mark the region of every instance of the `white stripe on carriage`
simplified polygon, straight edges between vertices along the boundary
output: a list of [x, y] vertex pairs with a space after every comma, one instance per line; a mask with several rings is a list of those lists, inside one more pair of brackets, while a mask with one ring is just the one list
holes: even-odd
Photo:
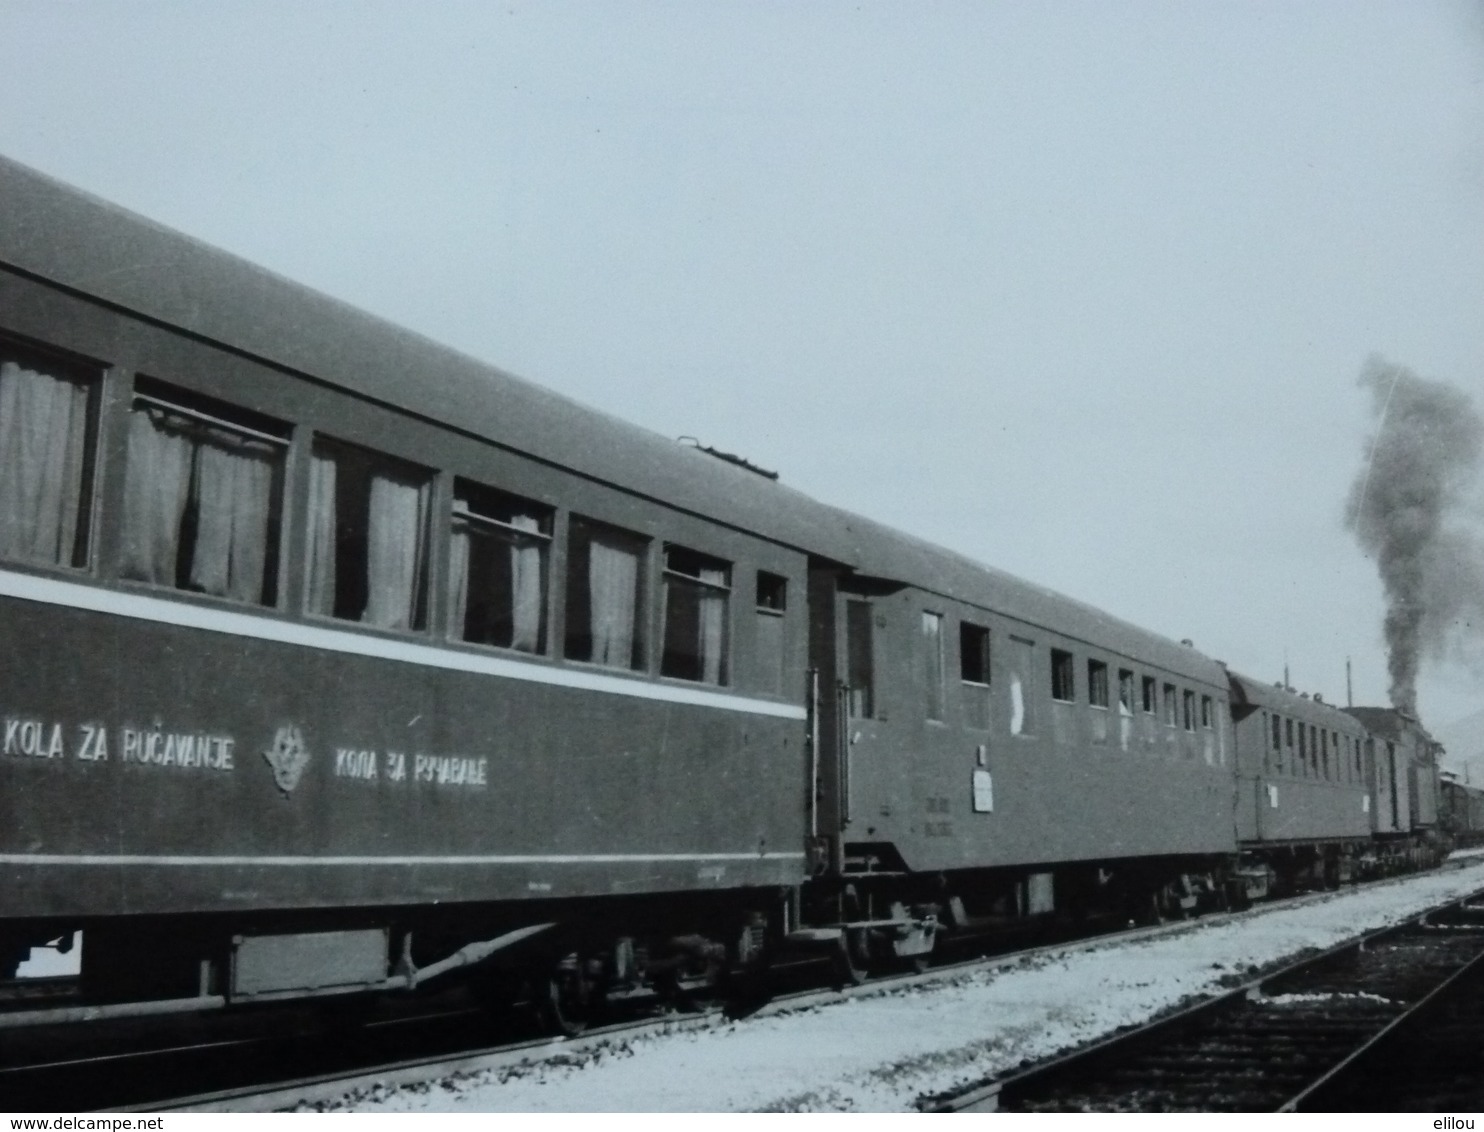
[[170, 625], [444, 669], [637, 698], [722, 709], [803, 721], [807, 711], [801, 706], [590, 671], [544, 665], [502, 656], [485, 655], [267, 617], [15, 572], [0, 570], [0, 595]]
[[289, 867], [296, 866], [540, 865], [650, 863], [712, 861], [739, 862], [801, 860], [806, 855], [802, 852], [738, 852], [732, 853], [525, 855], [405, 856], [284, 856], [76, 854], [0, 854], [0, 865], [39, 865], [218, 866], [231, 867], [254, 866]]

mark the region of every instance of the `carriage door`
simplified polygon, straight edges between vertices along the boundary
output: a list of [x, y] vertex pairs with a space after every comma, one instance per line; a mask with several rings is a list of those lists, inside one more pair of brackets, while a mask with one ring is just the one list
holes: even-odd
[[841, 637], [838, 652], [840, 659], [840, 679], [836, 688], [839, 747], [840, 816], [843, 840], [852, 840], [852, 826], [861, 815], [863, 777], [867, 770], [857, 757], [857, 749], [872, 745], [875, 739], [878, 711], [874, 611], [870, 599], [842, 593], [839, 622]]
[[841, 782], [841, 840], [847, 846], [843, 863], [846, 871], [900, 867], [890, 861], [911, 812], [913, 760], [903, 748], [903, 727], [907, 720], [902, 705], [902, 653], [905, 631], [899, 620], [904, 606], [899, 596], [902, 586], [873, 580], [873, 592], [840, 592], [837, 618], [839, 671], [837, 687], [838, 741]]

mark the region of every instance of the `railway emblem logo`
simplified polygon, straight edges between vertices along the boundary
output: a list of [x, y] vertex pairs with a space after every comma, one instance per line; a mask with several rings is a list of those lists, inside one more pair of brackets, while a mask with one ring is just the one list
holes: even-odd
[[272, 769], [276, 785], [287, 795], [294, 790], [310, 760], [300, 729], [296, 725], [288, 724], [277, 729], [272, 746], [261, 753]]

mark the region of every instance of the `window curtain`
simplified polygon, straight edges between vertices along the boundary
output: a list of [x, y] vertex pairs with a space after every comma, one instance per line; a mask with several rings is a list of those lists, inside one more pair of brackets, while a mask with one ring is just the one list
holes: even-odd
[[605, 543], [594, 537], [590, 545], [589, 570], [592, 628], [592, 662], [618, 667], [632, 667], [634, 662], [634, 639], [639, 558], [633, 551], [620, 546]]
[[193, 444], [170, 428], [163, 413], [151, 409], [132, 412], [129, 424], [123, 517], [124, 541], [121, 574], [125, 578], [172, 586], [176, 583], [181, 522], [188, 499]]
[[1011, 672], [1010, 679], [1011, 711], [1010, 730], [1013, 735], [1023, 734], [1026, 720], [1024, 695], [1021, 678], [1018, 673]]
[[309, 531], [307, 549], [308, 569], [306, 607], [309, 612], [329, 616], [334, 615], [336, 591], [336, 499], [337, 465], [333, 459], [316, 454], [311, 459], [308, 510]]
[[262, 602], [276, 452], [264, 445], [214, 431], [198, 448], [192, 494], [197, 514], [197, 529], [189, 582], [201, 592], [245, 602]]
[[[510, 546], [512, 589], [512, 648], [534, 653], [539, 651], [543, 608], [542, 547], [524, 540], [517, 540]], [[535, 533], [540, 531], [540, 521], [536, 516], [515, 515], [511, 524], [518, 529]]]
[[87, 389], [82, 385], [19, 367], [15, 362], [0, 363], [0, 555], [59, 564], [70, 564], [77, 533], [86, 440]]
[[[721, 684], [723, 674], [724, 640], [727, 594], [702, 587], [698, 592], [699, 602], [699, 654], [702, 660], [701, 681], [712, 684]], [[699, 575], [701, 581], [718, 586], [725, 586], [727, 578], [725, 569], [701, 568]]]
[[[470, 563], [473, 535], [466, 526], [454, 526], [450, 548], [449, 623], [456, 638], [467, 639], [468, 592], [470, 575]], [[463, 510], [467, 505], [466, 501], [456, 500], [455, 507]]]
[[374, 474], [371, 479], [368, 522], [367, 569], [367, 604], [361, 619], [363, 623], [391, 629], [410, 629], [417, 627], [421, 592], [422, 538], [425, 528], [426, 491], [424, 485], [400, 481], [383, 474]]

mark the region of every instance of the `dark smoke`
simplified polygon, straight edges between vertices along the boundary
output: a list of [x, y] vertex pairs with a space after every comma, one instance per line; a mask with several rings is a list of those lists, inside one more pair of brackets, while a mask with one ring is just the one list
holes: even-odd
[[1416, 715], [1416, 679], [1421, 658], [1468, 660], [1484, 629], [1484, 514], [1472, 493], [1484, 441], [1484, 426], [1468, 395], [1448, 383], [1425, 380], [1403, 367], [1373, 356], [1363, 368], [1359, 383], [1371, 392], [1377, 433], [1367, 443], [1367, 460], [1354, 482], [1347, 511], [1347, 524], [1379, 569], [1388, 605], [1384, 625], [1389, 654], [1390, 700], [1395, 707]]

